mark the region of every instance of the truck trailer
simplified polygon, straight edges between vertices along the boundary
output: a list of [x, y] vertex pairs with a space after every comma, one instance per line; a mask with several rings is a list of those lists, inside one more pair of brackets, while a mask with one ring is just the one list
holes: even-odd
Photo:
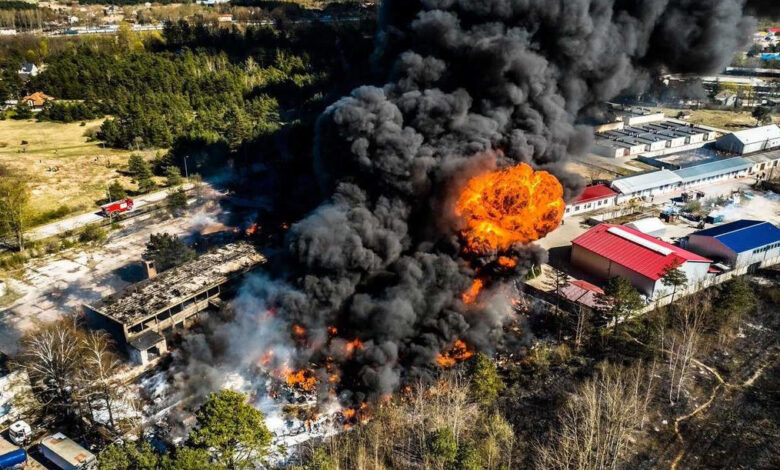
[[5, 470], [16, 470], [25, 468], [27, 461], [27, 455], [26, 450], [15, 445], [1, 437], [0, 438], [0, 469]]
[[39, 445], [41, 453], [61, 470], [86, 470], [94, 467], [96, 460], [96, 456], [60, 432], [56, 434], [43, 438]]

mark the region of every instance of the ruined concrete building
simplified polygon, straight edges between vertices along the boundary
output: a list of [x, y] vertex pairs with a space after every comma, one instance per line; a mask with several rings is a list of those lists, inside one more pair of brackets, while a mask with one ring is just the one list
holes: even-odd
[[224, 246], [203, 255], [191, 262], [169, 270], [108, 297], [93, 305], [84, 305], [87, 322], [91, 328], [104, 330], [110, 333], [120, 348], [125, 349], [132, 360], [140, 364], [147, 364], [149, 360], [166, 352], [167, 346], [165, 337], [175, 330], [189, 327], [197, 318], [220, 294], [234, 285], [234, 280], [266, 261], [251, 244], [239, 243]]

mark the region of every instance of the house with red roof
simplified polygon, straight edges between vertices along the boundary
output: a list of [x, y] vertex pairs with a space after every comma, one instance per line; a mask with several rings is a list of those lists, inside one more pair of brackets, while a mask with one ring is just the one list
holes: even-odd
[[711, 260], [628, 227], [610, 224], [599, 224], [572, 241], [571, 264], [592, 276], [605, 280], [617, 277], [623, 277], [629, 280], [639, 292], [651, 299], [671, 294], [672, 288], [663, 285], [662, 278], [664, 268], [675, 265], [687, 275], [688, 287], [707, 278]]
[[587, 212], [615, 205], [618, 193], [607, 186], [602, 184], [587, 186], [578, 199], [571, 204], [567, 205], [564, 213], [564, 217]]

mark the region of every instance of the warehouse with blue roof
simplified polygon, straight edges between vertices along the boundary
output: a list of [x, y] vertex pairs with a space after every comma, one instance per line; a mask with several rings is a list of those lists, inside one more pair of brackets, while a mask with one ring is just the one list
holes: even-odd
[[740, 220], [696, 232], [689, 235], [686, 247], [690, 251], [727, 264], [734, 268], [753, 266], [765, 266], [777, 263], [780, 253], [780, 229], [768, 222], [752, 220]]

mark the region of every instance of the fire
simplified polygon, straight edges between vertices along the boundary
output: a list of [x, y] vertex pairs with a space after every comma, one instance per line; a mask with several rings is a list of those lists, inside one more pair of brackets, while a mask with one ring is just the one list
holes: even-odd
[[287, 384], [292, 387], [297, 387], [305, 391], [312, 391], [316, 385], [317, 380], [313, 372], [307, 369], [301, 369], [296, 372], [287, 373], [285, 379]]
[[513, 268], [517, 265], [517, 261], [511, 258], [504, 256], [500, 256], [497, 261], [499, 265], [500, 266], [506, 268]]
[[273, 360], [274, 355], [274, 351], [267, 351], [265, 352], [264, 352], [260, 359], [260, 364], [264, 367], [266, 367], [270, 365], [272, 360]]
[[256, 233], [258, 228], [258, 224], [256, 223], [254, 223], [248, 227], [245, 231], [245, 232], [247, 236], [251, 236], [255, 234]]
[[360, 350], [363, 349], [363, 343], [359, 338], [358, 340], [357, 338], [352, 341], [346, 343], [346, 351], [348, 355], [349, 355], [353, 354], [356, 350]]
[[559, 181], [547, 171], [534, 171], [528, 164], [521, 164], [516, 166], [490, 172], [471, 178], [457, 199], [455, 213], [467, 224], [462, 233], [470, 252], [488, 252], [506, 250], [516, 243], [524, 244], [539, 239], [557, 227], [562, 219], [564, 210], [563, 189]]
[[458, 362], [465, 360], [471, 357], [474, 353], [468, 349], [467, 345], [462, 340], [456, 340], [452, 347], [448, 350], [438, 355], [436, 361], [439, 366], [444, 367], [452, 367]]
[[481, 291], [485, 283], [480, 279], [475, 279], [472, 284], [467, 291], [464, 292], [461, 296], [462, 301], [467, 304], [471, 304], [475, 303], [477, 298], [481, 292]]
[[298, 339], [301, 339], [305, 338], [306, 333], [306, 329], [301, 325], [295, 323], [292, 327], [292, 333], [294, 337]]

